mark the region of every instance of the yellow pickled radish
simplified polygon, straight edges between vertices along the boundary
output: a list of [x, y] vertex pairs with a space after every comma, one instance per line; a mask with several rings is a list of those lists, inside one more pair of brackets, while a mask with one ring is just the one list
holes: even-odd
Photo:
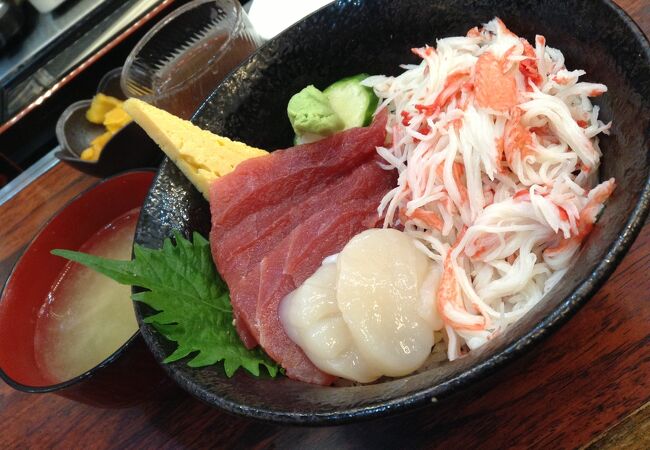
[[106, 113], [104, 119], [103, 123], [107, 130], [115, 134], [118, 131], [132, 120], [131, 118], [121, 106], [117, 106], [111, 110]]
[[88, 147], [82, 151], [81, 156], [80, 154], [80, 159], [86, 161], [92, 161], [96, 160], [95, 155], [95, 149], [92, 147]]
[[97, 124], [102, 124], [104, 121], [106, 113], [107, 113], [123, 103], [118, 99], [98, 92], [93, 98], [90, 106], [86, 113], [86, 119], [91, 122]]

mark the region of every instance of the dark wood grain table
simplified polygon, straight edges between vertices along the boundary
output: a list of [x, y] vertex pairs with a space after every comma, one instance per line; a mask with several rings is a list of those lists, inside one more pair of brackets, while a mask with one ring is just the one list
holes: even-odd
[[[33, 395], [17, 392], [0, 381], [0, 448], [198, 448], [209, 447], [232, 448], [447, 448], [531, 448], [650, 448], [650, 242], [650, 224], [646, 224], [629, 253], [603, 288], [565, 325], [528, 355], [512, 363], [483, 382], [439, 405], [384, 419], [337, 427], [315, 428], [277, 426], [232, 416], [202, 404], [178, 389], [171, 389], [155, 399], [124, 409], [99, 409], [49, 394]], [[37, 231], [63, 204], [97, 180], [59, 164], [30, 184], [0, 208], [0, 283], [4, 283], [14, 262]], [[621, 4], [648, 35], [650, 31], [650, 0], [619, 0]]]

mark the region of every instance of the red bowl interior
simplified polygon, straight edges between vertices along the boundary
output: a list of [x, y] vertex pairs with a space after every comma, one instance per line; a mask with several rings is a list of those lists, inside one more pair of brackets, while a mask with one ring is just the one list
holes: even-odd
[[141, 206], [153, 179], [154, 173], [150, 171], [126, 172], [108, 179], [92, 187], [74, 199], [49, 221], [34, 239], [17, 263], [7, 282], [0, 298], [0, 367], [7, 377], [22, 385], [37, 387], [50, 385], [47, 376], [39, 371], [35, 361], [34, 348], [34, 336], [37, 314], [54, 282], [68, 260], [50, 254], [51, 250], [57, 248], [76, 250], [100, 229], [128, 211]]

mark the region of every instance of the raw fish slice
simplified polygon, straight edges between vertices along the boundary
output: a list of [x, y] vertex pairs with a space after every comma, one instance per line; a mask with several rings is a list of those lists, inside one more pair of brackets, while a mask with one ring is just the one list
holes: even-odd
[[408, 234], [392, 229], [379, 229], [362, 232], [349, 241], [337, 259], [338, 276], [336, 287], [338, 307], [348, 327], [359, 353], [368, 364], [384, 376], [403, 376], [419, 368], [430, 354], [433, 346], [433, 329], [419, 313], [420, 301], [419, 297], [420, 289], [429, 269], [429, 261], [426, 255], [417, 248], [413, 240]]
[[[239, 253], [231, 253], [230, 264], [224, 263], [220, 264], [219, 268], [231, 291], [231, 301], [235, 315], [235, 325], [247, 347], [254, 346], [259, 339], [259, 333], [256, 317], [259, 277], [259, 263], [277, 244], [297, 226], [309, 218], [314, 212], [322, 209], [322, 205], [327, 204], [334, 198], [339, 202], [357, 199], [366, 199], [376, 194], [378, 187], [384, 192], [390, 188], [388, 182], [395, 179], [375, 162], [377, 158], [373, 158], [332, 185], [324, 189], [301, 204], [293, 207], [277, 221], [271, 223], [258, 240]], [[368, 227], [375, 227], [378, 222], [368, 223]], [[247, 334], [252, 335], [254, 341], [252, 344]], [[242, 226], [242, 232], [245, 236], [247, 228]]]
[[233, 172], [215, 181], [210, 190], [211, 205], [218, 205], [212, 210], [214, 231], [221, 237], [228, 231], [236, 231], [236, 226], [248, 215], [274, 204], [283, 203], [290, 199], [294, 199], [315, 188], [315, 180], [319, 184], [329, 178], [335, 178], [359, 165], [376, 154], [376, 147], [384, 144], [387, 113], [380, 113], [371, 126], [366, 128], [353, 128], [314, 143], [275, 151], [269, 155], [241, 162]]
[[231, 296], [231, 302], [235, 323], [235, 327], [241, 340], [248, 349], [254, 348], [259, 342], [259, 334], [256, 315], [260, 274], [260, 267], [258, 263], [243, 278], [237, 285], [229, 285]]
[[284, 367], [288, 376], [301, 381], [326, 385], [333, 381], [333, 377], [320, 371], [306, 356], [302, 350], [288, 337], [280, 321], [279, 314], [279, 302], [288, 294], [294, 290], [316, 271], [324, 257], [339, 252], [352, 237], [377, 222], [376, 203], [387, 189], [381, 189], [371, 198], [340, 203], [331, 203], [299, 226], [265, 257], [261, 264], [261, 274], [257, 316], [260, 329], [260, 343], [267, 353]]
[[290, 205], [280, 204], [252, 214], [243, 220], [238, 226], [239, 232], [235, 238], [229, 239], [225, 237], [219, 240], [219, 270], [226, 274], [233, 280], [228, 280], [236, 283], [244, 275], [256, 264], [280, 241], [293, 230], [297, 224], [301, 223], [334, 198], [340, 202], [357, 198], [365, 198], [376, 190], [376, 183], [381, 184], [386, 177], [385, 171], [377, 164], [379, 158], [375, 158], [346, 174], [341, 174], [339, 178], [331, 181], [328, 185], [319, 184], [317, 192], [300, 202], [294, 202]]
[[[297, 225], [308, 217], [324, 203], [330, 202], [335, 198], [346, 198], [350, 194], [362, 197], [366, 193], [352, 182], [346, 180], [358, 167], [377, 159], [375, 147], [384, 143], [385, 138], [386, 113], [378, 116], [371, 127], [349, 130], [316, 143], [275, 152], [267, 157], [261, 157], [253, 164], [240, 164], [235, 171], [215, 181], [211, 188], [212, 227], [210, 237], [213, 258], [219, 272], [230, 288], [236, 327], [241, 338], [247, 347], [253, 347], [258, 339], [258, 333], [255, 325], [257, 281], [260, 272], [251, 272], [252, 267]], [[333, 188], [321, 202], [310, 198], [313, 192], [317, 196], [327, 189], [328, 184], [340, 185], [340, 192]], [[236, 251], [241, 245], [242, 250], [253, 242], [256, 250], [248, 257]], [[374, 167], [374, 176], [394, 177]], [[280, 215], [288, 209], [288, 216]], [[233, 268], [230, 264], [231, 260], [237, 264]]]
[[337, 263], [322, 264], [323, 265], [298, 288], [285, 297], [281, 302], [279, 314], [285, 330], [292, 340], [299, 345], [314, 364], [326, 373], [361, 382], [372, 382], [382, 375], [360, 355], [349, 329], [338, 307], [336, 286], [337, 276]]

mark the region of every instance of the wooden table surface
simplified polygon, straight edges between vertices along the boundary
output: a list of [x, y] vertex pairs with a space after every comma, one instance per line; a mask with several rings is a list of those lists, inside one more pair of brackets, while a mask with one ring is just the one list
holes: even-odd
[[[200, 403], [177, 388], [159, 398], [124, 409], [110, 410], [88, 406], [51, 394], [27, 394], [15, 391], [0, 381], [0, 448], [195, 448], [210, 447], [233, 448], [475, 448], [531, 447], [544, 448], [650, 448], [650, 329], [650, 224], [646, 224], [629, 253], [603, 288], [562, 328], [527, 356], [514, 362], [482, 383], [442, 404], [394, 417], [356, 424], [323, 428], [288, 427], [271, 425], [229, 415]], [[65, 202], [96, 181], [59, 163], [0, 208], [0, 286], [5, 282], [13, 264], [33, 235]], [[650, 34], [650, 0], [619, 0], [619, 4]]]

